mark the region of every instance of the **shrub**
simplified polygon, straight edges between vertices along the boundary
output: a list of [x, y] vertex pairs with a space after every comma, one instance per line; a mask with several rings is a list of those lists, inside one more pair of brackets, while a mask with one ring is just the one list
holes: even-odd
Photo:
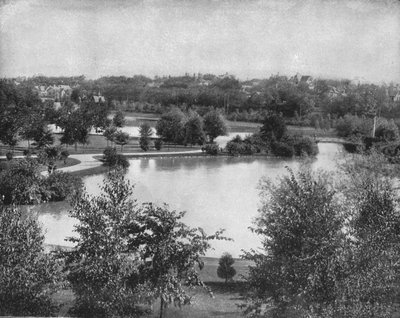
[[23, 155], [26, 157], [30, 157], [33, 153], [34, 152], [30, 149], [24, 149], [23, 151]]
[[13, 153], [11, 152], [7, 152], [6, 155], [7, 160], [9, 160], [9, 161], [13, 159]]
[[63, 150], [62, 152], [61, 150], [60, 157], [64, 162], [65, 165], [66, 163], [66, 161], [70, 154], [69, 153], [67, 150]]
[[302, 137], [298, 139], [295, 139], [293, 146], [295, 151], [295, 156], [300, 156], [305, 154], [309, 156], [315, 156], [318, 152], [318, 147], [316, 143], [314, 141], [307, 137]]
[[161, 150], [163, 146], [163, 141], [161, 139], [157, 139], [156, 141], [155, 139], [154, 145], [156, 150]]
[[49, 201], [60, 201], [64, 200], [68, 197], [81, 190], [83, 186], [81, 179], [71, 175], [72, 174], [61, 172], [54, 172], [47, 177], [44, 181], [44, 188], [46, 189], [47, 195]]
[[217, 144], [213, 143], [206, 144], [203, 148], [202, 146], [202, 151], [203, 151], [210, 155], [217, 155], [219, 151], [219, 148]]
[[274, 154], [274, 155], [284, 157], [293, 157], [295, 153], [294, 147], [291, 145], [287, 143], [283, 142], [274, 142], [272, 145], [272, 150]]
[[116, 149], [111, 147], [108, 147], [104, 150], [103, 155], [103, 160], [104, 164], [110, 167], [117, 167], [117, 166], [122, 168], [125, 169], [129, 167], [129, 162], [126, 158], [126, 157], [122, 155], [117, 153]]

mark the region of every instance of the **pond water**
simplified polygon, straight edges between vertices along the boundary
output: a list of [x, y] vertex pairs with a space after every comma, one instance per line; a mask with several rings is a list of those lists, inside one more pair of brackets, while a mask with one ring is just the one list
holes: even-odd
[[[285, 160], [275, 158], [253, 157], [194, 157], [190, 158], [146, 158], [130, 160], [130, 167], [127, 173], [129, 179], [135, 186], [134, 194], [139, 202], [154, 202], [160, 204], [167, 202], [172, 209], [187, 212], [184, 218], [184, 222], [193, 227], [201, 227], [209, 234], [221, 228], [226, 229], [225, 235], [234, 239], [234, 242], [224, 241], [217, 241], [212, 244], [214, 250], [209, 251], [208, 256], [218, 257], [224, 252], [229, 252], [235, 257], [239, 256], [242, 250], [257, 248], [260, 244], [260, 239], [247, 228], [252, 225], [252, 221], [257, 215], [257, 209], [259, 205], [258, 187], [260, 179], [264, 177], [274, 179], [286, 173], [286, 166], [295, 170], [301, 168], [301, 161], [297, 159]], [[39, 211], [39, 219], [46, 231], [45, 242], [49, 244], [66, 245], [71, 245], [63, 240], [67, 236], [73, 236], [73, 227], [75, 220], [68, 216], [69, 205], [64, 202], [58, 202], [39, 205], [31, 208], [35, 211]], [[342, 145], [330, 143], [319, 143], [320, 154], [311, 163], [313, 169], [335, 170], [337, 159], [341, 157]], [[85, 177], [84, 182], [89, 193], [98, 195], [104, 175]]]

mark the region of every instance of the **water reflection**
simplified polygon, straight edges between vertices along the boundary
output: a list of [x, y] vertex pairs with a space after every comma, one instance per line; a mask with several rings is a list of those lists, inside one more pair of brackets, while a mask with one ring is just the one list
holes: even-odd
[[[135, 159], [130, 161], [131, 165], [127, 173], [128, 178], [135, 186], [134, 196], [141, 202], [169, 203], [171, 208], [182, 211], [187, 211], [184, 221], [191, 226], [202, 227], [209, 233], [213, 232], [221, 228], [226, 228], [226, 235], [233, 238], [235, 242], [228, 242], [224, 241], [213, 243], [215, 250], [210, 252], [209, 256], [217, 256], [226, 251], [236, 256], [240, 255], [242, 249], [248, 250], [259, 246], [259, 238], [252, 233], [248, 229], [257, 213], [259, 199], [257, 186], [261, 177], [265, 176], [273, 179], [286, 172], [285, 166], [295, 170], [301, 166], [301, 161], [297, 159], [284, 160], [275, 158], [255, 157], [199, 157], [185, 158], [165, 158]], [[53, 203], [34, 207], [40, 210], [39, 219], [47, 229], [46, 242], [52, 244], [60, 244], [65, 245], [64, 238], [72, 235], [74, 220], [68, 217], [67, 213], [69, 206], [65, 203]], [[341, 145], [333, 144], [319, 144], [320, 154], [310, 163], [314, 170], [320, 168], [332, 171], [336, 170], [336, 160], [340, 157]], [[85, 178], [85, 185], [89, 193], [98, 194], [103, 178], [102, 174]]]

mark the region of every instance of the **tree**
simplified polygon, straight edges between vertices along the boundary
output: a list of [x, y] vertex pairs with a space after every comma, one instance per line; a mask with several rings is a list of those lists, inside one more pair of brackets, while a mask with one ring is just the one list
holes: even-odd
[[77, 143], [84, 144], [88, 142], [89, 132], [91, 128], [91, 120], [85, 117], [84, 113], [78, 110], [76, 110], [61, 116], [58, 122], [58, 126], [63, 129], [63, 135], [60, 139], [61, 144], [65, 144], [70, 145], [75, 144], [75, 151], [77, 148]]
[[212, 143], [216, 137], [223, 135], [226, 135], [227, 131], [227, 128], [225, 123], [222, 117], [216, 110], [212, 110], [204, 115], [203, 122], [204, 120], [204, 129], [205, 133], [208, 137], [210, 142]]
[[150, 137], [151, 137], [153, 133], [152, 129], [148, 123], [144, 123], [140, 125], [139, 131], [140, 137], [139, 142], [140, 146], [143, 151], [148, 151], [150, 147]]
[[202, 119], [197, 113], [198, 112], [193, 112], [189, 114], [189, 118], [185, 124], [185, 144], [189, 144], [196, 145], [194, 144], [202, 145], [204, 144], [206, 137], [205, 139], [204, 127]]
[[236, 275], [236, 271], [232, 266], [235, 262], [231, 255], [228, 253], [224, 253], [219, 260], [219, 265], [217, 269], [217, 274], [219, 278], [225, 279], [225, 283], [226, 283]]
[[136, 200], [132, 199], [133, 189], [120, 171], [113, 171], [106, 177], [101, 195], [94, 197], [84, 193], [77, 196], [73, 202], [71, 216], [79, 220], [79, 224], [74, 227], [79, 237], [68, 239], [76, 244], [74, 250], [64, 253], [68, 279], [76, 296], [75, 313], [85, 316], [127, 316], [139, 313], [137, 302], [161, 298], [160, 318], [168, 302], [180, 306], [189, 303], [191, 298], [183, 286], [203, 285], [196, 269], [196, 265], [203, 267], [201, 257], [210, 246], [209, 240], [221, 238], [221, 230], [209, 236], [200, 229], [190, 228], [180, 221], [184, 214], [169, 210], [166, 206], [158, 207], [150, 203], [138, 207]]
[[138, 274], [133, 278], [136, 283], [143, 284], [147, 282], [151, 298], [160, 300], [160, 318], [162, 318], [166, 305], [173, 303], [176, 307], [191, 303], [191, 297], [184, 286], [201, 286], [206, 287], [201, 280], [196, 266], [202, 269], [204, 264], [201, 258], [211, 246], [210, 241], [216, 239], [226, 239], [221, 236], [223, 230], [218, 231], [212, 235], [208, 235], [200, 228], [191, 228], [180, 221], [184, 216], [185, 212], [170, 211], [167, 205], [159, 207], [150, 203], [144, 205], [138, 217], [138, 223], [132, 224], [128, 230], [131, 234], [130, 246], [131, 250], [139, 250], [143, 262], [140, 264]]
[[129, 134], [124, 132], [121, 130], [117, 130], [114, 134], [114, 142], [119, 145], [121, 146], [121, 153], [123, 149], [124, 144], [125, 146], [129, 141]]
[[261, 189], [262, 204], [254, 231], [263, 237], [263, 252], [253, 250], [245, 254], [246, 259], [253, 261], [255, 265], [250, 267], [248, 282], [250, 287], [249, 297], [251, 304], [247, 309], [248, 313], [260, 309], [260, 304], [267, 304], [276, 317], [287, 317], [291, 311], [294, 316], [299, 316], [302, 311], [311, 311], [318, 308], [322, 304], [332, 304], [335, 300], [335, 278], [333, 272], [336, 260], [336, 253], [340, 246], [343, 221], [339, 213], [338, 206], [335, 199], [335, 193], [331, 188], [324, 174], [314, 175], [306, 169], [296, 175], [289, 170], [290, 175], [283, 178], [279, 184], [275, 186], [265, 180], [262, 184]]
[[262, 138], [266, 141], [271, 141], [275, 140], [280, 141], [286, 134], [287, 130], [286, 125], [282, 116], [280, 116], [274, 113], [271, 113], [265, 117], [262, 123], [262, 128], [261, 126], [260, 131]]
[[67, 239], [75, 244], [75, 249], [64, 253], [67, 278], [76, 296], [76, 301], [74, 310], [76, 314], [89, 317], [132, 316], [139, 312], [137, 306], [138, 296], [135, 290], [135, 286], [129, 284], [129, 277], [137, 272], [138, 260], [134, 253], [130, 253], [127, 243], [129, 239], [128, 225], [136, 222], [138, 208], [135, 200], [131, 199], [133, 189], [125, 179], [123, 174], [114, 171], [109, 174], [105, 180], [102, 189], [103, 193], [95, 198], [83, 192], [73, 200], [71, 215], [80, 222], [74, 227], [78, 236]]
[[164, 141], [178, 143], [178, 144], [183, 143], [185, 136], [185, 132], [184, 128], [186, 120], [186, 115], [179, 109], [175, 108], [170, 111], [166, 113], [162, 114], [162, 115], [156, 126], [157, 135], [161, 137]]
[[34, 159], [26, 158], [11, 163], [9, 168], [0, 172], [0, 192], [1, 196], [0, 198], [4, 204], [36, 204], [41, 202], [43, 198], [42, 178], [39, 172], [37, 163]]
[[117, 130], [118, 129], [114, 126], [109, 126], [104, 130], [103, 135], [105, 137], [107, 141], [107, 148], [110, 140], [112, 143], [114, 140], [114, 136]]
[[116, 127], [122, 128], [125, 124], [126, 122], [125, 117], [122, 111], [117, 111], [114, 116], [113, 119], [113, 125]]
[[47, 316], [54, 315], [56, 307], [52, 301], [50, 296], [55, 293], [61, 278], [60, 271], [60, 267], [51, 255], [43, 252], [44, 237], [36, 218], [24, 215], [20, 210], [13, 206], [5, 206], [0, 202], [0, 316]]

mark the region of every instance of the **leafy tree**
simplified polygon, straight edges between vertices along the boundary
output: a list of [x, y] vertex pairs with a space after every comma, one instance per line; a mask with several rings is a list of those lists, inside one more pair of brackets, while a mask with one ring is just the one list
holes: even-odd
[[334, 192], [327, 181], [326, 174], [314, 175], [306, 169], [296, 175], [290, 171], [290, 175], [283, 178], [279, 184], [275, 186], [268, 182], [264, 181], [261, 187], [262, 204], [254, 231], [263, 237], [263, 252], [253, 250], [245, 254], [246, 259], [253, 261], [255, 265], [250, 267], [248, 282], [250, 289], [250, 305], [247, 309], [248, 313], [261, 310], [261, 304], [266, 304], [275, 317], [299, 316], [303, 310], [318, 310], [320, 304], [326, 304], [333, 303], [335, 299], [335, 277], [331, 274], [336, 263], [336, 252], [340, 246], [343, 221], [339, 213]]
[[236, 271], [232, 266], [235, 262], [231, 255], [229, 253], [225, 253], [220, 257], [219, 261], [219, 265], [217, 269], [217, 273], [218, 277], [225, 279], [225, 283], [226, 283], [236, 275]]
[[227, 131], [227, 128], [225, 123], [222, 117], [217, 111], [213, 110], [205, 114], [203, 119], [204, 123], [204, 129], [205, 133], [208, 137], [210, 142], [212, 143], [216, 137], [223, 135], [226, 135]]
[[265, 117], [262, 123], [262, 128], [261, 126], [260, 131], [262, 138], [266, 141], [277, 140], [279, 141], [286, 135], [287, 131], [286, 125], [283, 118], [275, 113], [271, 113]]
[[108, 147], [104, 150], [103, 155], [104, 165], [106, 165], [112, 168], [120, 168], [125, 169], [129, 167], [129, 162], [126, 158], [126, 157], [120, 154], [118, 154], [116, 149], [111, 147]]
[[142, 150], [147, 151], [149, 150], [150, 146], [150, 137], [151, 137], [153, 133], [152, 129], [148, 123], [144, 123], [140, 125], [139, 132], [140, 136], [139, 143]]
[[40, 203], [43, 198], [42, 178], [39, 172], [37, 163], [34, 159], [26, 158], [10, 163], [9, 168], [0, 172], [0, 193], [2, 197], [0, 198], [4, 204], [31, 204]]
[[114, 142], [119, 145], [121, 146], [121, 153], [123, 149], [124, 144], [125, 145], [128, 144], [129, 140], [129, 134], [124, 132], [120, 130], [117, 130], [114, 134]]
[[67, 239], [75, 244], [74, 250], [65, 253], [65, 266], [67, 273], [67, 277], [76, 296], [74, 313], [87, 317], [131, 316], [139, 313], [137, 306], [138, 297], [133, 286], [128, 285], [129, 277], [137, 272], [138, 261], [134, 254], [130, 254], [127, 243], [129, 239], [128, 224], [136, 221], [138, 210], [136, 201], [131, 199], [132, 189], [121, 173], [113, 172], [105, 179], [102, 189], [103, 193], [95, 198], [85, 193], [80, 194], [73, 202], [70, 215], [80, 221], [75, 227], [75, 231], [79, 236]]
[[89, 133], [91, 128], [91, 120], [85, 117], [83, 112], [76, 110], [68, 113], [60, 117], [57, 125], [63, 129], [63, 135], [60, 139], [61, 144], [75, 145], [75, 151], [77, 148], [78, 143], [84, 144], [88, 142]]
[[160, 139], [156, 139], [154, 143], [155, 149], [157, 150], [161, 150], [163, 145], [163, 141]]
[[196, 145], [194, 144], [203, 145], [204, 143], [206, 138], [205, 137], [202, 118], [195, 112], [193, 112], [189, 114], [189, 118], [185, 124], [185, 144], [189, 144]]
[[114, 116], [113, 119], [113, 125], [116, 127], [122, 128], [125, 124], [126, 122], [125, 117], [122, 111], [117, 111]]
[[142, 262], [139, 267], [138, 275], [133, 277], [134, 281], [141, 284], [147, 283], [153, 299], [160, 298], [160, 318], [163, 318], [164, 311], [169, 303], [179, 307], [186, 304], [190, 304], [192, 298], [184, 286], [205, 286], [201, 280], [196, 266], [202, 269], [204, 264], [201, 258], [210, 247], [210, 240], [219, 239], [226, 239], [221, 236], [223, 231], [218, 231], [212, 235], [208, 235], [200, 228], [190, 228], [181, 221], [185, 213], [172, 211], [165, 205], [160, 207], [150, 204], [144, 204], [138, 219], [138, 223], [132, 224], [129, 231], [131, 233], [130, 248], [134, 250], [140, 250]]
[[109, 126], [104, 130], [103, 135], [105, 137], [107, 141], [107, 148], [110, 140], [112, 143], [114, 140], [114, 136], [117, 130], [118, 129], [114, 126]]
[[0, 316], [49, 316], [55, 314], [56, 307], [52, 301], [51, 296], [55, 292], [61, 277], [60, 272], [60, 267], [51, 255], [45, 254], [43, 249], [44, 237], [36, 218], [24, 215], [21, 211], [13, 206], [5, 206], [0, 203]]
[[162, 114], [162, 115], [156, 126], [157, 134], [159, 136], [166, 142], [183, 143], [185, 137], [185, 133], [184, 126], [185, 128], [186, 117], [184, 113], [179, 109], [175, 108], [170, 111], [166, 113]]

